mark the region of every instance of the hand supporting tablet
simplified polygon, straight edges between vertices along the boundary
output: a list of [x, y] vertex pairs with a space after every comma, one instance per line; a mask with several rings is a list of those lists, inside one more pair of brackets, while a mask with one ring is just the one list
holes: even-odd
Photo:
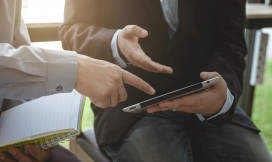
[[161, 102], [175, 99], [189, 94], [203, 90], [215, 84], [220, 78], [219, 76], [200, 82], [174, 91], [158, 96], [133, 105], [127, 107], [122, 109], [124, 112], [137, 113], [141, 112], [146, 111], [147, 108], [158, 104]]

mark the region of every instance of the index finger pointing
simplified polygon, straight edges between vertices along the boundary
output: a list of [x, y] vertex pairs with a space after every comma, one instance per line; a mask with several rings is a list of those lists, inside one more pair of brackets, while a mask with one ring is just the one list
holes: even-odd
[[144, 92], [151, 95], [155, 94], [155, 91], [153, 87], [151, 86], [146, 82], [140, 78], [133, 74], [122, 69], [121, 68], [122, 72], [122, 76], [123, 82], [130, 85], [135, 87]]

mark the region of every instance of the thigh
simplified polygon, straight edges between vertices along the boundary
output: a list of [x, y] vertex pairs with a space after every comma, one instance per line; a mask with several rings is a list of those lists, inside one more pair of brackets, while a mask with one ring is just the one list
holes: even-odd
[[81, 162], [73, 153], [65, 148], [62, 147], [58, 145], [57, 145], [53, 147], [51, 153], [51, 157], [50, 162]]
[[192, 146], [194, 158], [196, 162], [200, 161], [217, 162], [217, 161], [224, 162], [271, 162], [272, 160], [269, 152], [259, 133], [253, 131], [243, 127], [231, 123], [223, 126], [217, 126], [213, 124], [203, 124], [195, 128], [197, 129], [192, 130], [191, 135]]
[[179, 122], [179, 124], [171, 120], [159, 117], [149, 116], [145, 116], [135, 124], [133, 126], [127, 133], [120, 142], [114, 145], [108, 146], [103, 146], [103, 150], [111, 157], [113, 161], [128, 162], [150, 162], [154, 161], [159, 162], [168, 162], [192, 161], [192, 154], [190, 141], [188, 135]]

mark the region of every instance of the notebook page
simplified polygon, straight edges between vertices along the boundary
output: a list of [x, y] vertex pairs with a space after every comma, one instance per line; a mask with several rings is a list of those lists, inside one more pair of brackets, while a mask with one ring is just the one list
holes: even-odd
[[79, 114], [81, 110], [80, 106], [82, 106], [82, 95], [75, 91], [71, 93], [67, 93], [57, 94], [49, 96], [39, 98], [15, 107], [6, 111], [1, 114], [0, 121], [0, 146], [4, 144], [9, 143], [13, 141], [20, 141], [35, 136], [47, 133], [63, 130], [75, 130], [77, 129]]

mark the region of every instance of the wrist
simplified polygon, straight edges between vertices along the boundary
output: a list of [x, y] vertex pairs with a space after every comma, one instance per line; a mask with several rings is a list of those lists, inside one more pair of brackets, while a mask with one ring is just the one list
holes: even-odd
[[65, 51], [49, 50], [45, 50], [48, 54], [47, 73], [46, 86], [46, 90], [45, 95], [49, 95], [59, 93], [63, 93], [70, 92], [74, 89], [77, 77], [77, 70], [78, 65], [77, 58], [77, 53], [72, 51]]
[[77, 73], [75, 85], [74, 89], [78, 90], [78, 89], [80, 82], [81, 71], [84, 58], [85, 56], [86, 58], [86, 56], [79, 54], [77, 54], [77, 67], [78, 65], [77, 69]]
[[121, 30], [117, 30], [114, 34], [112, 38], [111, 45], [112, 54], [114, 59], [115, 63], [116, 64], [123, 68], [126, 68], [127, 66], [126, 61], [127, 63], [127, 59], [124, 56], [120, 49], [119, 45], [117, 44], [120, 44], [120, 39], [118, 37], [120, 36]]

